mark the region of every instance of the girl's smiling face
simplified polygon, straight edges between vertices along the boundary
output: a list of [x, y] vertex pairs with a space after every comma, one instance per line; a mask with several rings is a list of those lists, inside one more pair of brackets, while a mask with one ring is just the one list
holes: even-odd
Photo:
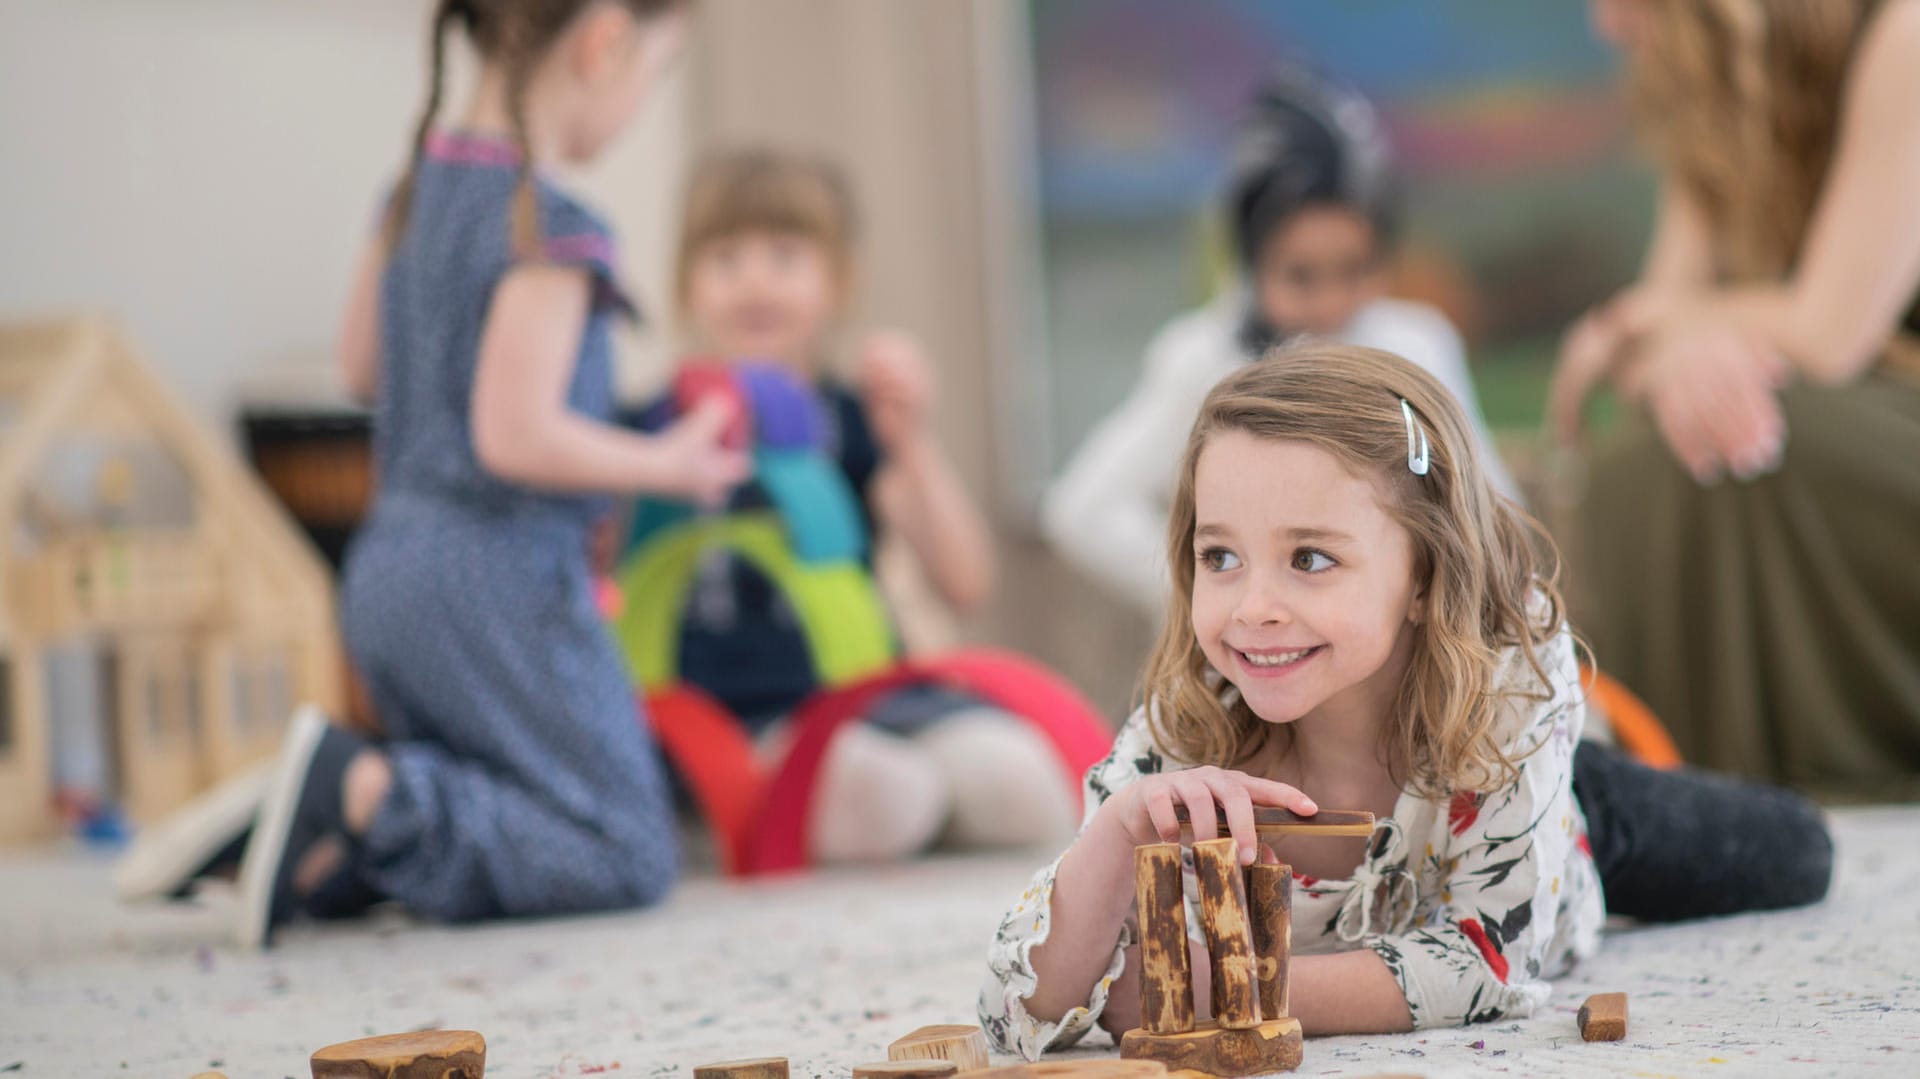
[[1260, 438], [1243, 430], [1224, 430], [1211, 436], [1198, 458], [1194, 482], [1195, 514], [1191, 629], [1211, 666], [1237, 687], [1252, 712], [1268, 722], [1289, 723], [1318, 713], [1378, 722], [1384, 719], [1408, 667], [1415, 625], [1423, 615], [1412, 535], [1383, 506], [1380, 484], [1354, 473], [1330, 452], [1305, 442]]

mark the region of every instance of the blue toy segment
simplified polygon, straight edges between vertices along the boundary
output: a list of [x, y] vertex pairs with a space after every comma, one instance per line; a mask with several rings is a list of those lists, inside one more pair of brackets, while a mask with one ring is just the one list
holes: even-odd
[[650, 497], [640, 497], [635, 503], [630, 520], [628, 534], [619, 560], [622, 564], [649, 540], [662, 531], [693, 518], [696, 512], [691, 504]]
[[867, 550], [867, 537], [857, 497], [840, 469], [824, 455], [810, 450], [788, 450], [763, 447], [756, 451], [756, 480], [784, 522], [795, 555], [801, 562], [862, 561]]
[[825, 450], [827, 422], [819, 396], [805, 380], [784, 365], [761, 361], [741, 361], [734, 366], [734, 376], [754, 417], [758, 446], [782, 450]]

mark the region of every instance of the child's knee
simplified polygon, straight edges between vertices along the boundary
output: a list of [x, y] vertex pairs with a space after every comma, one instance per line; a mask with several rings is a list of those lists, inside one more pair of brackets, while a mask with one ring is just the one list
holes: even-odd
[[863, 862], [895, 860], [911, 856], [931, 845], [945, 824], [950, 804], [948, 781], [928, 755], [904, 739], [857, 724], [840, 730], [830, 745], [818, 780], [810, 822], [810, 845], [817, 861], [828, 862]]
[[980, 708], [946, 718], [915, 737], [944, 774], [952, 792], [953, 812], [948, 839], [962, 846], [1024, 846], [1062, 843], [1073, 835], [1076, 813], [1075, 788], [1061, 768], [1057, 754], [1045, 736], [1022, 720], [998, 709]]

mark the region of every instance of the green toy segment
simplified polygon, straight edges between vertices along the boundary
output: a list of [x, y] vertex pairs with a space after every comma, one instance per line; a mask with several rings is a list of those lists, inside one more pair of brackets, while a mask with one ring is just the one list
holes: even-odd
[[628, 600], [624, 614], [613, 624], [614, 634], [638, 682], [650, 692], [678, 679], [680, 620], [702, 555], [709, 550], [722, 547], [749, 563], [779, 590], [797, 615], [819, 683], [834, 685], [884, 669], [895, 659], [894, 637], [881, 599], [869, 572], [861, 562], [805, 563], [795, 559], [779, 520], [769, 514], [738, 514], [715, 518], [698, 518], [660, 530], [622, 569], [619, 581]]

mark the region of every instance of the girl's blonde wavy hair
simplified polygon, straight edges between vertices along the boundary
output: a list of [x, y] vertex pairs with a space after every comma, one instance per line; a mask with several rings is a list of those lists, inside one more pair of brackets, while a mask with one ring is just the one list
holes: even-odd
[[[1389, 718], [1386, 748], [1400, 779], [1424, 797], [1496, 789], [1513, 780], [1516, 762], [1505, 754], [1494, 730], [1498, 708], [1510, 694], [1494, 684], [1503, 649], [1518, 647], [1536, 676], [1540, 692], [1519, 694], [1543, 701], [1551, 691], [1537, 652], [1564, 623], [1553, 545], [1535, 520], [1491, 488], [1485, 476], [1471, 425], [1449, 391], [1425, 370], [1389, 352], [1314, 340], [1276, 350], [1221, 381], [1204, 401], [1186, 447], [1168, 529], [1168, 562], [1173, 581], [1167, 615], [1141, 686], [1152, 736], [1161, 748], [1189, 763], [1232, 767], [1248, 760], [1285, 727], [1260, 720], [1236, 695], [1224, 702], [1219, 676], [1210, 666], [1191, 627], [1197, 462], [1210, 439], [1224, 430], [1305, 443], [1330, 453], [1359, 475], [1374, 478], [1384, 507], [1411, 535], [1426, 618], [1416, 626], [1411, 663]], [[1428, 473], [1411, 472], [1401, 400], [1408, 401], [1430, 444]]]
[[1796, 258], [1835, 147], [1845, 75], [1860, 33], [1877, 0], [1639, 0], [1644, 23], [1630, 63], [1629, 84], [1636, 126], [1656, 156], [1707, 219], [1720, 274], [1731, 280], [1774, 279], [1786, 274]]

